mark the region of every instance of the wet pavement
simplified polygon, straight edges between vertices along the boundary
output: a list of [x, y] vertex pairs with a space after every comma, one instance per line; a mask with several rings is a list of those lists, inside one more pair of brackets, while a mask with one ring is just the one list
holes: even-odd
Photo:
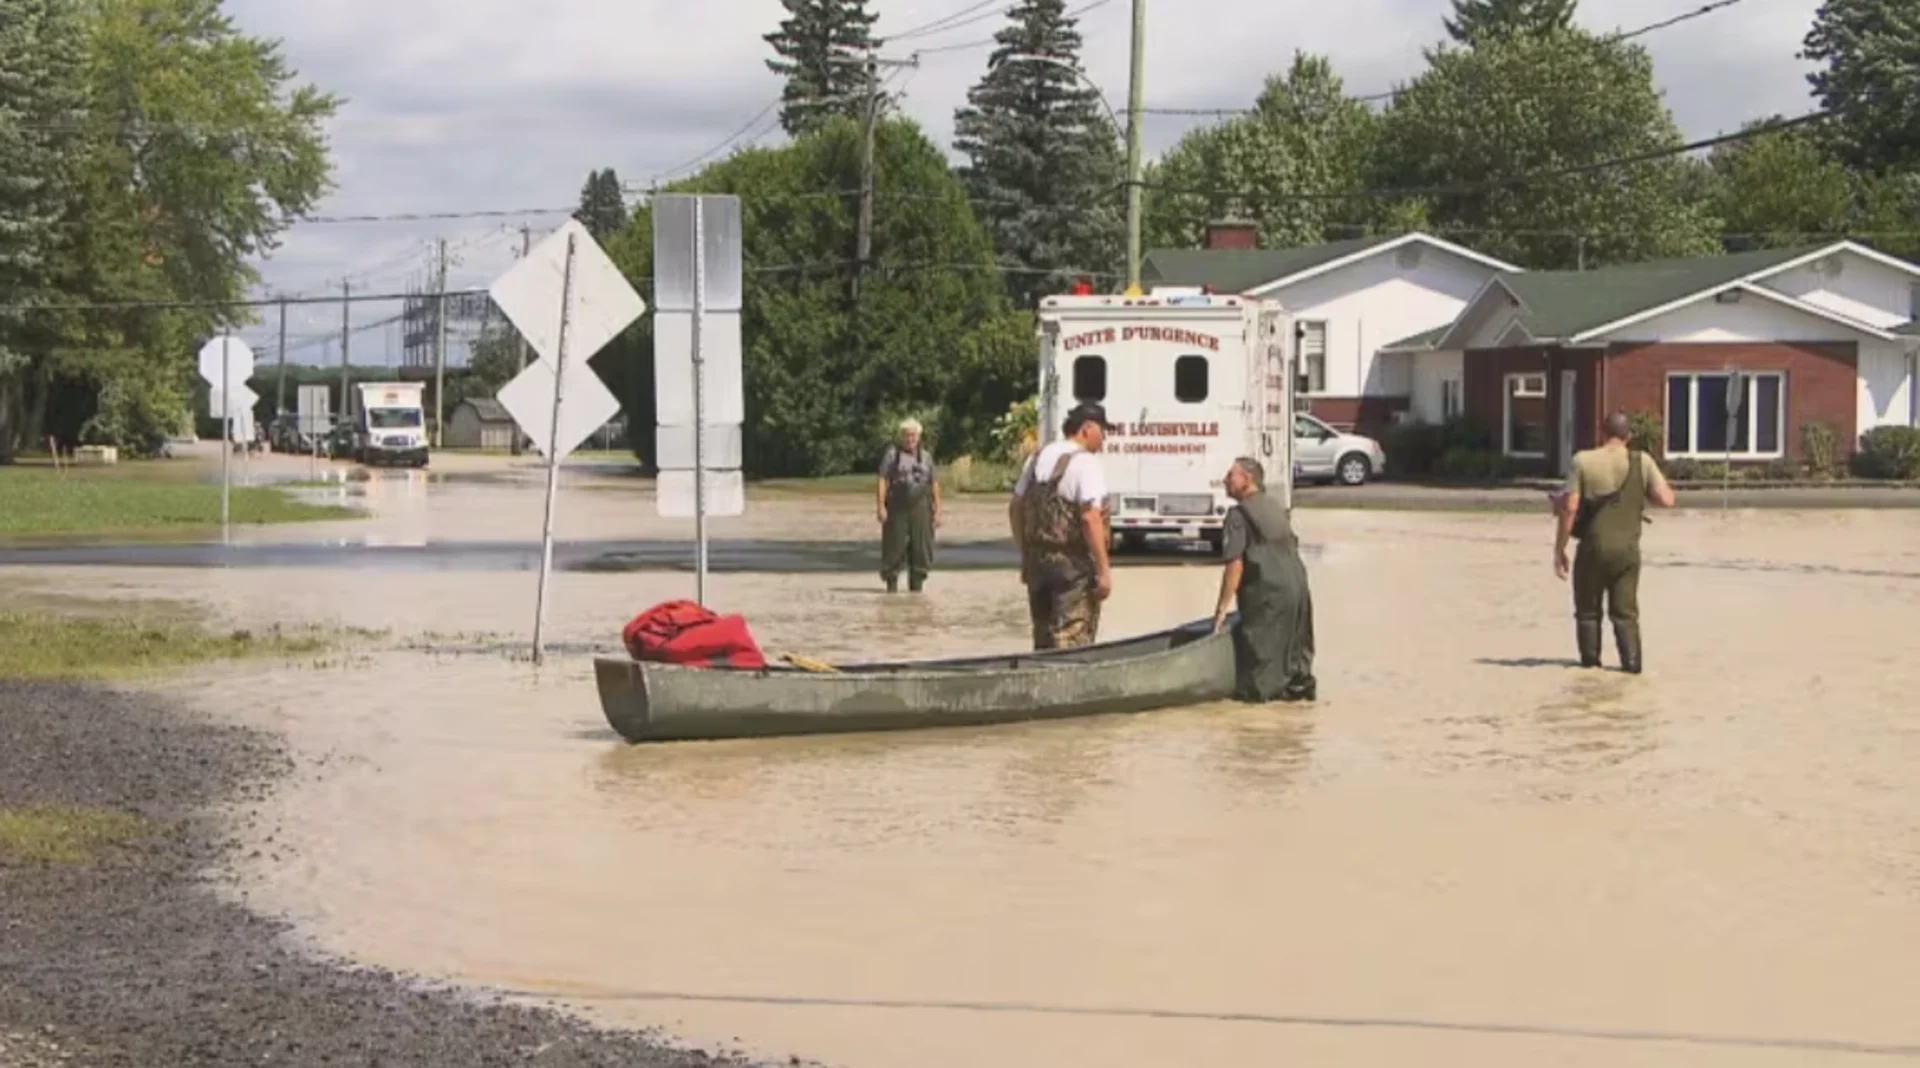
[[[1909, 710], [1920, 683], [1920, 516], [1910, 512], [1671, 513], [1647, 530], [1647, 676], [1573, 670], [1566, 586], [1551, 576], [1548, 517], [1307, 511], [1322, 700], [1305, 708], [1219, 706], [980, 730], [647, 746], [624, 745], [600, 716], [588, 656], [617, 649], [620, 624], [648, 604], [693, 593], [684, 573], [569, 570], [553, 579], [548, 665], [522, 662], [535, 589], [531, 574], [433, 570], [0, 567], [0, 590], [197, 601], [235, 624], [321, 622], [386, 630], [386, 648], [323, 666], [224, 665], [155, 688], [214, 717], [284, 737], [297, 768], [276, 792], [233, 811], [259, 856], [222, 876], [223, 892], [292, 921], [314, 950], [560, 1005], [606, 1024], [663, 1027], [687, 1040], [861, 1068], [1241, 1063], [1798, 1066], [1920, 1059], [1920, 787], [1920, 733]], [[1021, 589], [1006, 568], [937, 574], [927, 594], [886, 596], [871, 575], [737, 569], [715, 573], [709, 603], [745, 616], [765, 649], [827, 658], [934, 656], [1021, 648], [1027, 636]], [[1134, 635], [1207, 614], [1218, 583], [1214, 567], [1147, 565], [1125, 570], [1104, 613], [1103, 637]], [[451, 486], [443, 497], [396, 497], [368, 526], [505, 543], [530, 508], [509, 486]], [[869, 501], [755, 501], [737, 536], [786, 547], [870, 529]], [[564, 497], [616, 539], [657, 537], [650, 504], [614, 490]], [[985, 543], [1005, 516], [985, 507], [950, 520], [955, 540]]]

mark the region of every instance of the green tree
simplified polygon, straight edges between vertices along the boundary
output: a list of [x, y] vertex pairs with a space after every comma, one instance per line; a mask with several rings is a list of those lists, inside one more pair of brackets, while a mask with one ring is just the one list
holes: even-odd
[[517, 331], [509, 325], [487, 327], [473, 342], [469, 352], [467, 369], [484, 395], [491, 396], [504, 386], [520, 371], [518, 337]]
[[612, 235], [621, 231], [627, 223], [627, 210], [620, 180], [612, 167], [590, 173], [582, 189], [580, 206], [574, 216], [598, 242], [605, 243]]
[[24, 438], [39, 436], [29, 428], [30, 389], [44, 395], [48, 351], [56, 337], [51, 315], [29, 308], [58, 303], [64, 295], [58, 286], [63, 250], [71, 240], [65, 210], [84, 111], [84, 87], [78, 76], [82, 31], [68, 0], [0, 0], [0, 462], [9, 461]]
[[1828, 154], [1817, 138], [1800, 127], [1762, 135], [1718, 147], [1710, 158], [1718, 182], [1714, 192], [1713, 210], [1734, 248], [1780, 247], [1845, 235], [1861, 221], [1865, 185], [1860, 176]]
[[878, 44], [870, 30], [878, 15], [868, 11], [866, 0], [780, 0], [788, 15], [777, 31], [764, 36], [779, 58], [767, 61], [769, 68], [786, 79], [780, 113], [782, 127], [790, 136], [808, 132], [830, 115], [863, 115], [870, 81], [865, 61]]
[[[860, 124], [837, 117], [783, 148], [745, 150], [664, 192], [734, 193], [742, 200], [745, 299], [742, 326], [746, 414], [744, 446], [747, 469], [757, 475], [828, 475], [866, 468], [883, 443], [879, 416], [885, 412], [929, 409], [970, 414], [976, 398], [960, 395], [961, 384], [1007, 396], [1008, 384], [961, 377], [962, 370], [995, 358], [970, 355], [981, 331], [1006, 331], [1007, 297], [987, 238], [940, 149], [909, 121], [889, 118], [876, 131], [877, 189], [872, 251], [875, 264], [862, 287], [858, 315], [848, 295], [858, 198], [820, 194], [856, 188], [864, 137]], [[650, 316], [621, 339], [629, 387], [621, 394], [631, 427], [645, 428], [656, 422]], [[651, 206], [643, 205], [610, 251], [635, 282], [652, 276]], [[1009, 377], [1031, 378], [1031, 362], [1015, 371], [999, 358]], [[965, 446], [950, 434], [942, 437], [943, 451]]]
[[1806, 39], [1800, 56], [1825, 65], [1808, 76], [1821, 105], [1839, 114], [1830, 127], [1839, 154], [1848, 164], [1874, 172], [1906, 168], [1920, 169], [1920, 6], [1909, 0], [1825, 0]]
[[1577, 0], [1453, 0], [1453, 17], [1444, 20], [1445, 28], [1454, 41], [1470, 47], [1476, 47], [1493, 40], [1525, 34], [1544, 35], [1572, 28]]
[[1066, 290], [1075, 278], [1090, 272], [1112, 273], [1123, 255], [1122, 214], [1124, 166], [1116, 129], [1097, 90], [1087, 87], [1077, 72], [1081, 38], [1063, 0], [1024, 0], [1009, 11], [1010, 24], [998, 32], [986, 75], [968, 92], [968, 106], [957, 110], [955, 149], [969, 160], [960, 173], [1004, 267], [1009, 268], [1008, 287], [1017, 308], [1034, 308], [1041, 297]]
[[1709, 253], [1718, 248], [1704, 205], [1686, 194], [1696, 179], [1680, 155], [1627, 165], [1610, 165], [1613, 159], [1678, 149], [1684, 141], [1654, 84], [1651, 61], [1643, 48], [1576, 30], [1494, 39], [1470, 50], [1444, 46], [1431, 54], [1429, 69], [1399, 93], [1384, 119], [1379, 183], [1394, 187], [1426, 190], [1427, 212], [1437, 228], [1472, 232], [1478, 249], [1532, 268], [1565, 268]]
[[[28, 424], [36, 426], [39, 415], [88, 437], [136, 450], [153, 447], [156, 433], [184, 416], [183, 399], [194, 394], [194, 354], [200, 341], [235, 318], [216, 304], [237, 299], [259, 277], [249, 261], [276, 247], [279, 234], [330, 189], [330, 163], [322, 124], [338, 102], [310, 86], [296, 86], [276, 43], [240, 34], [215, 0], [79, 0], [85, 49], [74, 69], [84, 78], [84, 102], [63, 205], [69, 239], [59, 263], [61, 287], [73, 302], [176, 301], [194, 306], [172, 309], [95, 309], [60, 314], [57, 343], [46, 352]], [[91, 406], [45, 413], [47, 396], [72, 397], [81, 383]]]
[[1286, 75], [1269, 77], [1252, 113], [1192, 131], [1150, 168], [1145, 229], [1151, 247], [1200, 247], [1209, 223], [1229, 216], [1259, 223], [1259, 240], [1264, 247], [1290, 247], [1352, 236], [1348, 225], [1385, 206], [1338, 195], [1354, 193], [1365, 185], [1377, 135], [1377, 118], [1365, 104], [1349, 97], [1327, 58], [1297, 52]]

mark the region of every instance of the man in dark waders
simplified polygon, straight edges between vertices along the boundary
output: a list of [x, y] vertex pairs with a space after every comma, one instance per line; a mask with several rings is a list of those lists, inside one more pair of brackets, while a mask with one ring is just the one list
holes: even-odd
[[[1609, 414], [1604, 425], [1606, 440], [1597, 448], [1576, 453], [1562, 498], [1556, 524], [1555, 572], [1563, 580], [1572, 573], [1577, 643], [1582, 668], [1601, 666], [1603, 604], [1613, 624], [1616, 646], [1623, 670], [1639, 675], [1643, 667], [1637, 596], [1640, 568], [1641, 529], [1648, 502], [1671, 509], [1675, 501], [1674, 492], [1650, 454], [1628, 447], [1631, 426], [1625, 413]], [[1567, 549], [1570, 537], [1581, 542], [1570, 564]]]
[[900, 571], [908, 570], [910, 591], [920, 592], [932, 566], [934, 533], [940, 522], [941, 500], [937, 469], [932, 454], [922, 446], [923, 429], [918, 421], [909, 419], [900, 424], [900, 440], [886, 450], [879, 469], [877, 515], [882, 528], [882, 557], [881, 576], [889, 592], [896, 592]]
[[1224, 628], [1229, 611], [1238, 603], [1239, 620], [1234, 632], [1237, 672], [1236, 699], [1247, 702], [1314, 701], [1318, 693], [1313, 671], [1314, 643], [1311, 593], [1306, 572], [1286, 506], [1265, 491], [1263, 466], [1249, 457], [1237, 459], [1224, 477], [1228, 494], [1237, 502], [1224, 519], [1225, 566], [1214, 618], [1215, 632]]

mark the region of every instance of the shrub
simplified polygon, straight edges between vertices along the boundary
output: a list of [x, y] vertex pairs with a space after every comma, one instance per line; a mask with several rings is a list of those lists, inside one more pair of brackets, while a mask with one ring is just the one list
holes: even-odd
[[1920, 479], [1920, 429], [1889, 426], [1872, 429], [1861, 437], [1859, 450], [1853, 458], [1855, 472], [1865, 478], [1899, 480]]
[[996, 422], [992, 432], [993, 450], [992, 459], [1005, 463], [1021, 463], [1026, 454], [1037, 442], [1038, 416], [1037, 408], [1038, 397], [1034, 396], [1014, 403]]
[[1455, 445], [1440, 456], [1435, 472], [1443, 476], [1454, 478], [1481, 479], [1496, 479], [1510, 477], [1514, 469], [1514, 461], [1494, 450]]
[[1807, 422], [1800, 427], [1803, 460], [1807, 474], [1814, 479], [1832, 479], [1840, 473], [1838, 433], [1831, 427], [1819, 422]]
[[1459, 475], [1443, 468], [1443, 462], [1450, 452], [1470, 453], [1493, 452], [1491, 434], [1483, 426], [1461, 414], [1438, 424], [1419, 422], [1400, 424], [1390, 429], [1383, 446], [1387, 454], [1389, 472], [1396, 475]]

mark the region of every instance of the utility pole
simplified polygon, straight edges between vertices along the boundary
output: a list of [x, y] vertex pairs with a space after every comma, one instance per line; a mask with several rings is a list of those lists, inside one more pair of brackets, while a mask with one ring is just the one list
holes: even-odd
[[856, 303], [860, 300], [862, 287], [870, 256], [874, 210], [875, 160], [880, 97], [875, 58], [869, 56], [866, 67], [867, 93], [861, 177], [861, 187], [853, 296]]
[[284, 393], [286, 366], [287, 336], [287, 301], [283, 298], [278, 303], [279, 319], [278, 374], [276, 385], [276, 416], [285, 415]]
[[444, 372], [446, 352], [446, 322], [447, 248], [445, 239], [439, 239], [438, 244], [438, 280], [437, 284], [435, 354], [435, 415], [434, 446], [436, 450], [444, 448], [443, 428], [444, 424]]
[[[528, 348], [526, 341], [515, 326], [517, 357], [517, 373], [524, 372], [527, 364]], [[523, 225], [521, 229], [522, 237], [521, 260], [530, 256], [531, 238], [531, 230], [529, 226]], [[522, 442], [520, 430], [515, 426], [511, 436], [511, 455], [517, 456], [522, 455]]]
[[344, 419], [352, 414], [351, 402], [352, 394], [350, 375], [350, 319], [351, 300], [349, 283], [343, 282], [341, 353], [341, 398], [339, 409], [340, 415], [336, 418], [336, 422]]
[[1128, 109], [1127, 179], [1128, 189], [1127, 218], [1128, 232], [1128, 293], [1136, 293], [1140, 291], [1142, 253], [1143, 103], [1144, 50], [1145, 46], [1145, 0], [1132, 0], [1133, 21], [1131, 47], [1131, 70]]
[[866, 78], [866, 106], [864, 139], [862, 155], [860, 199], [852, 293], [854, 301], [858, 303], [871, 256], [876, 174], [877, 127], [880, 116], [882, 96], [876, 70], [880, 67], [918, 67], [918, 59], [900, 60], [884, 60], [870, 54], [865, 60]]
[[1577, 237], [1577, 270], [1584, 272], [1586, 269], [1586, 254], [1587, 238], [1583, 233]]

